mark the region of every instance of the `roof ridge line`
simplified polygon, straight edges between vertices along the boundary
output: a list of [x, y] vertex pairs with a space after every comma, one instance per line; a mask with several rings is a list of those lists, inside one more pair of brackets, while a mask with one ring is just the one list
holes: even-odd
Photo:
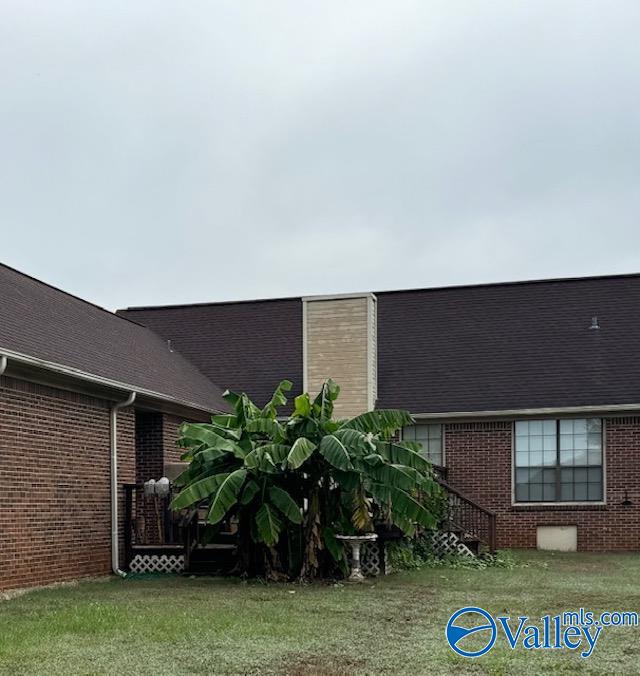
[[[640, 277], [640, 272], [564, 277], [537, 278], [531, 279], [444, 285], [439, 286], [387, 289], [379, 291], [357, 292], [362, 293], [384, 294], [421, 292], [496, 287], [565, 282], [572, 282], [628, 278], [635, 278]], [[236, 305], [248, 303], [262, 303], [280, 301], [301, 300], [306, 297], [314, 297], [311, 295], [303, 295], [250, 299], [213, 301], [207, 302], [182, 303], [161, 305], [150, 305], [132, 306], [116, 309], [116, 315], [123, 318], [127, 318], [119, 313], [123, 313], [139, 311], [154, 311], [226, 305]], [[335, 294], [318, 294], [321, 295], [349, 295], [345, 293], [336, 292]]]
[[185, 303], [169, 304], [165, 305], [131, 306], [117, 309], [116, 313], [145, 310], [160, 310], [184, 308], [199, 307], [204, 307], [222, 305], [233, 305], [253, 303], [261, 303], [281, 301], [285, 301], [302, 300], [302, 295], [294, 296], [250, 299], [231, 300]]
[[595, 275], [563, 277], [540, 278], [520, 280], [514, 280], [495, 282], [487, 282], [447, 285], [428, 287], [417, 287], [401, 289], [390, 289], [373, 292], [377, 294], [416, 292], [423, 292], [447, 290], [482, 288], [509, 286], [518, 286], [551, 283], [559, 283], [582, 282], [613, 279], [632, 278], [636, 278], [640, 277], [640, 272], [630, 272], [626, 273], [619, 273]]

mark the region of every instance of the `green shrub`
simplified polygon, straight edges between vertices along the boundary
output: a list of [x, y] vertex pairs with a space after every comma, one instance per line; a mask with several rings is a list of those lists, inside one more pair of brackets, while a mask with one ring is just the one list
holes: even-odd
[[422, 568], [425, 562], [420, 556], [416, 554], [413, 548], [407, 540], [395, 543], [390, 543], [387, 547], [387, 554], [389, 564], [393, 570], [414, 570]]
[[478, 557], [461, 554], [449, 554], [442, 556], [437, 555], [432, 546], [431, 532], [424, 532], [412, 538], [406, 538], [399, 542], [389, 544], [387, 548], [389, 564], [395, 570], [414, 570], [422, 568], [485, 569], [491, 567], [511, 569], [518, 564], [510, 552], [501, 551], [494, 554], [484, 554]]

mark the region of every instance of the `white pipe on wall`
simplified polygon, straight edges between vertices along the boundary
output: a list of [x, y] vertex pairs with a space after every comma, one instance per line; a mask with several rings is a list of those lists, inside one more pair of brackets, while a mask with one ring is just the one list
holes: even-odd
[[126, 400], [113, 405], [110, 410], [110, 446], [111, 468], [111, 537], [112, 569], [115, 574], [126, 578], [126, 573], [119, 568], [119, 547], [118, 524], [118, 477], [117, 454], [117, 414], [120, 409], [130, 406], [134, 403], [137, 393], [132, 391]]

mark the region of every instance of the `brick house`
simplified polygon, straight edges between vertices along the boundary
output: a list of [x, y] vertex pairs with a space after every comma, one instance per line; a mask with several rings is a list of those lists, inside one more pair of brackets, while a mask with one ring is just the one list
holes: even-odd
[[337, 413], [348, 417], [373, 407], [408, 409], [418, 424], [403, 431], [405, 438], [420, 439], [428, 456], [446, 475], [446, 481], [466, 498], [495, 513], [498, 547], [557, 547], [590, 551], [640, 550], [640, 275], [631, 275], [283, 299], [127, 309], [113, 314], [0, 264], [0, 589], [38, 584], [109, 572], [122, 566], [125, 546], [123, 483], [136, 484], [166, 474], [178, 458], [175, 441], [181, 420], [205, 420], [214, 411], [227, 410], [219, 388], [243, 390], [262, 403], [283, 377], [294, 382], [294, 392], [314, 391], [325, 377], [334, 378], [343, 389]]
[[[0, 266], [0, 589], [29, 586], [107, 573], [124, 565], [123, 500], [122, 484], [161, 477], [165, 465], [179, 458], [175, 444], [179, 423], [185, 419], [206, 420], [212, 411], [227, 410], [219, 388], [150, 330], [4, 266]], [[118, 488], [118, 501], [112, 501], [112, 480]], [[112, 455], [117, 458], [117, 475], [111, 470]]]
[[325, 377], [332, 376], [343, 388], [338, 413], [347, 416], [372, 408], [402, 408], [411, 411], [418, 425], [404, 431], [405, 437], [420, 440], [434, 463], [445, 468], [448, 483], [474, 502], [496, 513], [497, 547], [554, 547], [592, 551], [640, 549], [640, 274], [590, 278], [541, 281], [258, 301], [128, 309], [119, 313], [146, 326], [168, 340], [206, 375], [228, 387], [244, 390], [261, 401], [284, 376], [295, 382], [295, 390], [314, 390]]

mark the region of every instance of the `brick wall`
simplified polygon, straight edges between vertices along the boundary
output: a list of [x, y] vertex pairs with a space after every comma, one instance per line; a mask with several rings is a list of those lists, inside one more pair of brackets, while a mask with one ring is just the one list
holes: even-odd
[[[110, 514], [109, 405], [107, 401], [0, 376], [0, 590], [110, 573]], [[595, 551], [640, 549], [640, 417], [618, 417], [605, 420], [606, 506], [513, 506], [511, 502], [512, 422], [448, 423], [444, 427], [445, 451], [450, 483], [497, 513], [498, 546], [502, 547], [535, 547], [537, 525], [578, 525], [578, 549]], [[119, 412], [119, 483], [159, 478], [164, 462], [176, 462], [181, 454], [175, 443], [182, 418], [159, 413], [140, 413], [130, 409]], [[629, 507], [621, 505], [627, 498], [634, 504]], [[124, 515], [122, 495], [119, 515]]]
[[[177, 446], [177, 442], [179, 435], [179, 428], [185, 420], [180, 417], [167, 414], [163, 414], [163, 452], [164, 462], [179, 462], [183, 451]], [[203, 419], [208, 420], [208, 418]]]
[[150, 479], [159, 479], [163, 473], [163, 463], [161, 450], [163, 442], [162, 413], [143, 411], [136, 411], [135, 416], [136, 428], [135, 432], [136, 442], [135, 446], [136, 454], [136, 482], [142, 483]]
[[[99, 399], [8, 378], [0, 377], [0, 472], [2, 489], [0, 493], [0, 589], [50, 583], [84, 576], [108, 574], [110, 570], [110, 500], [109, 403]], [[121, 483], [135, 481], [134, 413], [129, 409], [119, 411], [119, 478]], [[121, 495], [120, 514], [125, 512]]]
[[[512, 422], [464, 423], [451, 423], [444, 426], [446, 462], [449, 482], [462, 492], [497, 513], [497, 527], [498, 547], [532, 548], [536, 546], [536, 527], [540, 525], [576, 525], [578, 530], [578, 550], [590, 551], [640, 550], [640, 418], [610, 418], [605, 420], [606, 494], [606, 505], [568, 506], [512, 506]], [[627, 498], [633, 502], [632, 507], [620, 504]]]
[[157, 479], [166, 474], [165, 463], [174, 463], [179, 462], [183, 451], [177, 446], [177, 440], [179, 436], [179, 428], [185, 420], [181, 417], [159, 412], [136, 411], [136, 479], [139, 484], [151, 479]]

